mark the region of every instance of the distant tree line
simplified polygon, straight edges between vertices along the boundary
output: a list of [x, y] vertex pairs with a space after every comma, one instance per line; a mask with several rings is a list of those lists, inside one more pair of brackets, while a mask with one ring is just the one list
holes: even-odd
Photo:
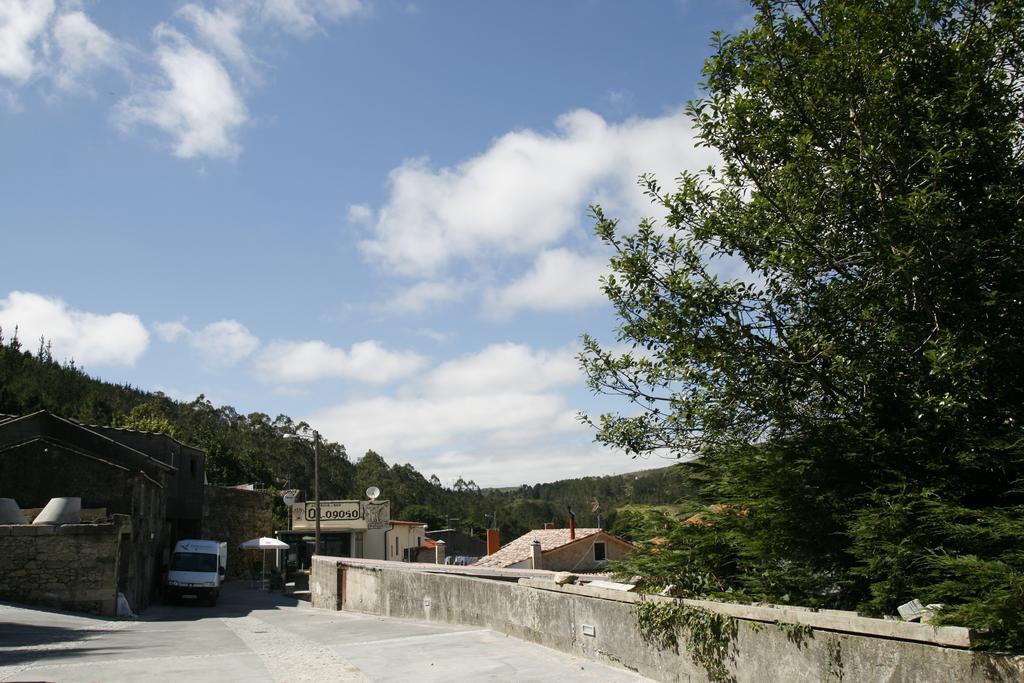
[[[159, 392], [149, 392], [127, 385], [113, 384], [91, 377], [72, 360], [62, 363], [55, 360], [47, 340], [41, 340], [34, 354], [23, 347], [15, 332], [6, 337], [0, 329], [0, 413], [19, 415], [42, 409], [87, 424], [108, 425], [166, 434], [207, 452], [207, 479], [214, 484], [254, 483], [275, 493], [285, 489], [299, 489], [305, 498], [313, 499], [313, 449], [307, 440], [285, 438], [303, 431], [308, 426], [285, 415], [271, 416], [258, 412], [241, 414], [229, 406], [214, 406], [203, 394], [189, 402], [177, 401]], [[497, 523], [505, 541], [549, 522], [566, 527], [570, 505], [580, 526], [597, 526], [598, 514], [605, 529], [615, 522], [616, 508], [622, 505], [673, 502], [679, 497], [678, 473], [672, 468], [619, 476], [593, 477], [502, 489], [482, 489], [476, 482], [459, 477], [449, 486], [444, 486], [436, 475], [426, 477], [409, 464], [390, 464], [372, 449], [353, 462], [343, 445], [326, 440], [320, 447], [320, 491], [322, 499], [362, 499], [368, 486], [377, 486], [391, 503], [394, 518], [427, 523], [431, 529], [457, 525], [468, 533], [483, 536], [483, 530]], [[275, 495], [275, 525], [285, 527], [287, 512], [280, 496]], [[631, 527], [621, 528], [629, 536], [637, 531]]]

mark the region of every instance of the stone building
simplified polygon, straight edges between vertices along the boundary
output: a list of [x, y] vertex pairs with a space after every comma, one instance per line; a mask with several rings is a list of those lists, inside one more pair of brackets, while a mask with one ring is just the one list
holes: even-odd
[[229, 579], [244, 576], [246, 564], [250, 562], [254, 564], [258, 556], [251, 551], [240, 550], [239, 544], [246, 540], [270, 535], [273, 527], [272, 504], [269, 494], [259, 491], [206, 485], [202, 510], [202, 531], [194, 537], [228, 541], [228, 554], [227, 575]]
[[[0, 416], [0, 498], [14, 498], [30, 518], [53, 497], [81, 497], [84, 521], [95, 521], [108, 527], [76, 530], [78, 546], [92, 542], [102, 545], [102, 551], [84, 553], [98, 562], [114, 563], [115, 591], [124, 593], [135, 610], [144, 609], [155, 596], [174, 542], [183, 538], [208, 538], [228, 542], [234, 556], [241, 541], [271, 534], [271, 499], [266, 493], [249, 491], [240, 492], [206, 485], [204, 453], [165, 435], [99, 426], [87, 426], [41, 411], [21, 417]], [[56, 551], [59, 545], [43, 537], [51, 532], [0, 526], [1, 547], [36, 568], [49, 568], [62, 575], [87, 577], [93, 586], [97, 572], [65, 572], [67, 557]], [[0, 597], [18, 600], [29, 599], [20, 583], [0, 571]], [[64, 591], [50, 591], [50, 595], [71, 595], [73, 586]], [[97, 598], [92, 604], [109, 605], [109, 598]], [[8, 559], [7, 564], [15, 571], [19, 561]], [[241, 568], [238, 562], [228, 572], [233, 575]], [[82, 608], [72, 599], [67, 607]], [[117, 524], [110, 526], [115, 516], [122, 516]], [[103, 590], [112, 585], [104, 578]], [[53, 604], [53, 599], [33, 601]], [[49, 582], [59, 586], [60, 578]]]
[[186, 445], [167, 435], [163, 434], [103, 426], [89, 425], [87, 428], [141, 452], [174, 468], [166, 493], [167, 501], [166, 519], [172, 524], [169, 532], [174, 539], [199, 537], [202, 533], [202, 525], [206, 484], [205, 469], [206, 454], [202, 450]]
[[[497, 551], [478, 560], [473, 566], [501, 568], [531, 568], [560, 571], [583, 572], [598, 572], [606, 569], [609, 561], [620, 559], [630, 552], [633, 546], [624, 540], [599, 528], [549, 528], [530, 531], [503, 546]], [[533, 541], [540, 541], [539, 559], [534, 554]]]
[[[121, 544], [118, 554], [118, 590], [126, 595], [133, 607], [142, 608], [148, 605], [155, 587], [163, 549], [167, 542], [167, 491], [173, 482], [173, 467], [106, 436], [44, 411], [0, 421], [0, 496], [17, 500], [22, 509], [42, 508], [53, 497], [81, 497], [83, 508], [92, 509], [103, 519], [118, 514], [131, 518], [131, 541]], [[5, 582], [0, 578], [0, 592], [4, 592]]]

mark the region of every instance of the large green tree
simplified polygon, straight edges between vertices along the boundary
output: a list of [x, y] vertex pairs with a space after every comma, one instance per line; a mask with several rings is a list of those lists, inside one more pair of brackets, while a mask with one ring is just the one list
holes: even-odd
[[658, 552], [636, 558], [651, 579], [702, 592], [728, 590], [756, 597], [888, 612], [911, 597], [947, 605], [944, 618], [989, 630], [991, 645], [1024, 645], [1024, 497], [1024, 399], [1024, 134], [1024, 3], [992, 0], [757, 0], [755, 25], [733, 37], [715, 36], [714, 53], [705, 64], [704, 94], [687, 108], [702, 143], [718, 151], [721, 162], [701, 173], [683, 173], [670, 191], [648, 177], [641, 184], [666, 217], [626, 232], [596, 207], [597, 233], [616, 251], [605, 289], [620, 318], [619, 337], [634, 350], [613, 354], [588, 337], [581, 359], [594, 390], [627, 396], [640, 410], [598, 419], [598, 439], [632, 452], [701, 457], [706, 494], [722, 504], [699, 524], [679, 525]]

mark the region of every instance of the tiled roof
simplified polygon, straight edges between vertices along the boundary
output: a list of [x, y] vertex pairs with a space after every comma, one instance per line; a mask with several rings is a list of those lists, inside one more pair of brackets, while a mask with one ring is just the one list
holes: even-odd
[[566, 528], [554, 529], [532, 530], [503, 546], [496, 552], [480, 559], [472, 566], [491, 567], [508, 567], [522, 561], [529, 559], [531, 555], [531, 544], [535, 539], [540, 541], [542, 553], [568, 544], [603, 531], [597, 528], [576, 528], [576, 539], [570, 539], [570, 530]]

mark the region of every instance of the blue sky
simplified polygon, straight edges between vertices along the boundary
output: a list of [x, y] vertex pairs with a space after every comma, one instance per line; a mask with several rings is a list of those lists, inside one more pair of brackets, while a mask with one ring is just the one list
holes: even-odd
[[28, 347], [45, 334], [59, 358], [73, 357], [93, 375], [190, 400], [200, 393], [238, 410], [305, 419], [356, 457], [370, 448], [449, 482], [461, 475], [483, 485], [511, 485], [661, 466], [663, 461], [636, 461], [595, 444], [574, 414], [622, 407], [588, 393], [574, 359], [583, 332], [614, 343], [615, 321], [597, 283], [609, 256], [594, 237], [586, 206], [597, 201], [627, 226], [655, 212], [634, 184], [639, 172], [656, 172], [663, 180], [714, 161], [709, 151], [697, 148], [681, 107], [696, 94], [712, 30], [734, 31], [749, 20], [750, 8], [740, 1], [631, 3], [594, 0], [507, 3], [343, 0], [252, 0], [163, 3], [0, 0], [0, 229], [5, 247], [0, 272], [0, 324], [7, 335], [17, 324]]

